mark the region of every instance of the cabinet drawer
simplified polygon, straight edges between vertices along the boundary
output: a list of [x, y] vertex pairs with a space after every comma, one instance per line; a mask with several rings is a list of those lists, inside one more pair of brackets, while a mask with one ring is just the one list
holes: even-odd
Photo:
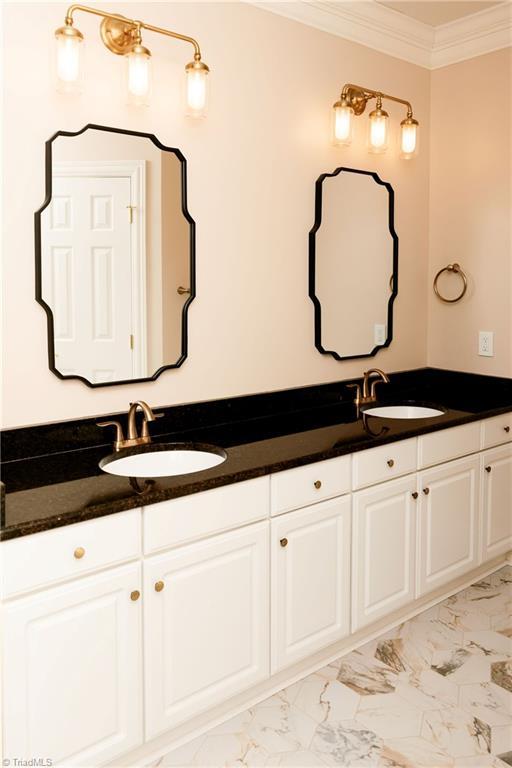
[[482, 441], [481, 448], [485, 449], [506, 443], [512, 441], [512, 413], [507, 413], [487, 419], [482, 422]]
[[246, 481], [186, 496], [152, 505], [143, 509], [143, 527], [144, 553], [149, 554], [263, 519], [269, 516], [269, 476]]
[[320, 501], [340, 495], [350, 491], [350, 456], [341, 456], [334, 458], [284, 471], [271, 476], [271, 512], [273, 516]]
[[87, 573], [140, 556], [140, 510], [137, 509], [75, 524], [64, 527], [3, 542], [0, 548], [1, 556], [2, 594], [3, 598]]
[[419, 467], [423, 468], [444, 462], [462, 456], [477, 452], [480, 447], [480, 438], [481, 422], [473, 422], [465, 425], [442, 430], [419, 437]]
[[416, 438], [412, 438], [357, 453], [353, 457], [353, 488], [356, 489], [368, 486], [412, 472], [416, 470], [417, 455]]

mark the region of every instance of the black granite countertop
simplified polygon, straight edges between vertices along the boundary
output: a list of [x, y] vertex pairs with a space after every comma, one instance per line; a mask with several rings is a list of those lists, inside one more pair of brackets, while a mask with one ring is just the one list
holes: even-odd
[[352, 401], [354, 394], [345, 381], [325, 385], [169, 408], [157, 408], [166, 415], [151, 425], [154, 444], [189, 440], [223, 447], [228, 456], [225, 462], [209, 470], [176, 477], [149, 479], [126, 478], [107, 474], [99, 468], [100, 460], [112, 452], [111, 443], [93, 419], [8, 430], [2, 432], [2, 501], [0, 540], [6, 540], [158, 502], [353, 452], [488, 417], [512, 410], [512, 379], [483, 376], [427, 368], [392, 374], [390, 384], [379, 388], [379, 404], [414, 402], [441, 406], [445, 412], [435, 418], [410, 420], [384, 419], [358, 415]]

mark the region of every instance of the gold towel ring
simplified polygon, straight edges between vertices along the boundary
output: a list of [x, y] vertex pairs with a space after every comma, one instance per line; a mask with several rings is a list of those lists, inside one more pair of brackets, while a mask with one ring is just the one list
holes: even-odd
[[[454, 303], [460, 301], [466, 293], [468, 285], [467, 277], [466, 275], [458, 263], [448, 264], [448, 265], [440, 270], [439, 270], [434, 279], [433, 286], [435, 293], [442, 302], [449, 303]], [[463, 287], [461, 293], [454, 298], [447, 298], [442, 296], [438, 288], [438, 280], [443, 272], [452, 272], [460, 275], [463, 282]]]

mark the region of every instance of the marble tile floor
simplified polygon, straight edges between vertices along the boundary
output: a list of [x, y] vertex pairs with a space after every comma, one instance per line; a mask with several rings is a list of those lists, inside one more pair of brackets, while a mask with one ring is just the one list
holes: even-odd
[[201, 768], [257, 767], [309, 768], [315, 766], [381, 766], [385, 768], [439, 768], [449, 766], [464, 768], [505, 768], [512, 765], [512, 567], [506, 566], [430, 609], [183, 746], [152, 763], [160, 768], [197, 766]]

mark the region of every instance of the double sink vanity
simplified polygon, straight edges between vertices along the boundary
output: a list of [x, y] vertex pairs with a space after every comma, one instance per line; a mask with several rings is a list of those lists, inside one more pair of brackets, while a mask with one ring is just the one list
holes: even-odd
[[[122, 416], [108, 417], [103, 422], [118, 422], [114, 452], [105, 432], [94, 419], [13, 430], [5, 442], [1, 553], [4, 639], [3, 697], [11, 703], [5, 714], [5, 754], [48, 757], [57, 765], [134, 765], [269, 695], [504, 562], [512, 548], [512, 386], [510, 380], [428, 369], [389, 375], [390, 383], [379, 385], [376, 402], [360, 402], [370, 395], [348, 382], [158, 410], [161, 418], [145, 405], [132, 407], [130, 428], [125, 439]], [[152, 441], [122, 446], [122, 442], [150, 436]], [[144, 411], [142, 425], [135, 425], [139, 408]]]

